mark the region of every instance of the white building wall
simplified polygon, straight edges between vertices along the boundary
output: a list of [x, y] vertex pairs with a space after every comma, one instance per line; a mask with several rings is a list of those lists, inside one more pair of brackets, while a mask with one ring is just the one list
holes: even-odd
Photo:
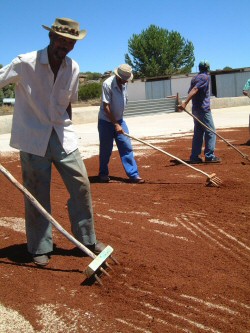
[[146, 99], [158, 99], [165, 98], [172, 95], [171, 90], [171, 80], [167, 79], [169, 80], [152, 81], [146, 82]]
[[[146, 100], [148, 98], [152, 99], [157, 98], [164, 98], [168, 96], [176, 95], [178, 93], [180, 98], [187, 96], [190, 85], [192, 78], [198, 73], [194, 73], [187, 76], [180, 76], [172, 77], [171, 80], [144, 82], [140, 80], [136, 80], [128, 83], [128, 97], [130, 101]], [[215, 74], [217, 93], [217, 98], [224, 97], [233, 97], [242, 96], [242, 90], [245, 83], [250, 77], [250, 71], [246, 72], [235, 73], [221, 74]], [[148, 90], [152, 85], [151, 94], [148, 94]], [[146, 90], [146, 85], [148, 86]], [[161, 85], [164, 83], [164, 86]]]
[[242, 91], [244, 86], [246, 82], [250, 77], [250, 72], [242, 72], [240, 73], [236, 73], [224, 74], [216, 75], [216, 77], [217, 97], [234, 97], [241, 96], [243, 95]]
[[181, 77], [171, 78], [172, 95], [177, 95], [175, 94], [179, 93], [179, 97], [181, 98], [188, 95], [188, 90], [190, 86], [191, 81], [193, 77], [194, 76], [189, 76], [187, 77]]
[[129, 101], [145, 100], [146, 98], [145, 86], [145, 82], [143, 82], [140, 80], [136, 80], [133, 82], [129, 82], [128, 85], [128, 97]]

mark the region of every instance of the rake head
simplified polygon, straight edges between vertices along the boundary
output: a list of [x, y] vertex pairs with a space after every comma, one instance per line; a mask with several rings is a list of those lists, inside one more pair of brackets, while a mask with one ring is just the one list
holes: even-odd
[[109, 246], [106, 246], [104, 250], [97, 256], [94, 259], [88, 266], [84, 272], [87, 278], [89, 278], [94, 275], [98, 283], [102, 285], [102, 284], [99, 278], [98, 277], [97, 272], [100, 271], [105, 274], [109, 276], [109, 275], [105, 270], [103, 267], [104, 265], [108, 267], [110, 266], [105, 262], [110, 258], [114, 260], [112, 257], [113, 248], [112, 247], [108, 245]]
[[[243, 158], [247, 160], [249, 163], [250, 161], [250, 159], [248, 155], [244, 154]], [[244, 161], [242, 164], [246, 164]]]
[[206, 186], [213, 186], [218, 187], [222, 184], [222, 180], [218, 177], [217, 177], [215, 173], [214, 173], [210, 175], [208, 175], [206, 183]]

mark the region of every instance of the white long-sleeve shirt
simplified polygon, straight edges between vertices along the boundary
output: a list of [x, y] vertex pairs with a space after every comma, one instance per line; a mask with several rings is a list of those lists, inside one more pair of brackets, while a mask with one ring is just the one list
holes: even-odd
[[41, 156], [45, 155], [52, 130], [54, 128], [65, 151], [69, 153], [77, 149], [78, 143], [76, 135], [74, 131], [72, 123], [66, 110], [69, 104], [77, 101], [78, 93], [78, 83], [79, 67], [77, 63], [68, 57], [65, 58], [58, 72], [56, 79], [54, 83], [54, 75], [49, 65], [47, 47], [45, 49], [24, 54], [17, 57], [8, 65], [0, 69], [0, 88], [11, 83], [15, 83], [15, 103], [11, 133], [10, 146], [19, 150]]

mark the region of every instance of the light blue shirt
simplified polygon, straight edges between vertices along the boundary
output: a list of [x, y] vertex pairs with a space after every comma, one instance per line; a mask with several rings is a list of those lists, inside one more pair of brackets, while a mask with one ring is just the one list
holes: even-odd
[[104, 110], [104, 107], [103, 102], [110, 104], [110, 108], [111, 112], [117, 121], [121, 120], [123, 117], [124, 110], [127, 104], [127, 84], [122, 85], [122, 91], [119, 87], [117, 83], [116, 77], [115, 75], [110, 77], [103, 82], [102, 93], [102, 102], [101, 104], [99, 113], [98, 118], [110, 122], [110, 121]]
[[246, 91], [250, 90], [250, 80], [249, 78], [243, 88], [244, 91]]

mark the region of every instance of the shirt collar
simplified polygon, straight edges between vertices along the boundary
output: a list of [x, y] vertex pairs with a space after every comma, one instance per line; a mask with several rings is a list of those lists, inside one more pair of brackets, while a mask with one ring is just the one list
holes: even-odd
[[[114, 83], [114, 87], [120, 90], [120, 88], [117, 82], [116, 75], [114, 75], [114, 80], [113, 78]], [[122, 89], [124, 90], [127, 84], [128, 83], [126, 83], [122, 85]]]

